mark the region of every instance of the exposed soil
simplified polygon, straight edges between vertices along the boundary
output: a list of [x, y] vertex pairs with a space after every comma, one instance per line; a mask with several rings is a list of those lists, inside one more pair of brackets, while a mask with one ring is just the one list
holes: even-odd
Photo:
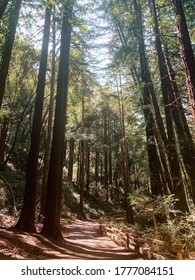
[[[0, 259], [30, 260], [35, 259], [77, 259], [90, 260], [127, 259], [144, 259], [142, 255], [136, 250], [127, 250], [123, 247], [118, 246], [117, 244], [108, 237], [102, 234], [100, 230], [98, 221], [91, 220], [89, 221], [84, 221], [76, 220], [72, 223], [62, 227], [62, 230], [64, 241], [55, 243], [51, 242], [40, 234], [30, 234], [22, 232], [18, 233], [11, 231], [3, 226], [14, 222], [12, 218], [7, 217], [3, 222], [0, 231]], [[40, 230], [40, 223], [38, 227]]]

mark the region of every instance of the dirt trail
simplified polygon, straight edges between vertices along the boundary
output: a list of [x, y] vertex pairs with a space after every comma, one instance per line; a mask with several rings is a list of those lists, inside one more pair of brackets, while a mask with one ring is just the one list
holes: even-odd
[[67, 244], [69, 244], [76, 253], [80, 255], [81, 258], [86, 259], [143, 259], [139, 252], [133, 251], [129, 251], [124, 248], [119, 246], [115, 243], [108, 236], [102, 235], [99, 229], [99, 223], [92, 221], [81, 221], [77, 220], [77, 221], [67, 227], [63, 235]]
[[83, 221], [77, 220], [70, 224], [65, 226], [62, 230], [64, 241], [56, 243], [51, 242], [40, 234], [17, 233], [4, 229], [0, 228], [0, 259], [66, 259], [100, 260], [107, 259], [119, 260], [126, 259], [144, 259], [136, 250], [128, 251], [114, 243], [109, 237], [102, 235], [99, 229], [99, 223], [96, 221]]

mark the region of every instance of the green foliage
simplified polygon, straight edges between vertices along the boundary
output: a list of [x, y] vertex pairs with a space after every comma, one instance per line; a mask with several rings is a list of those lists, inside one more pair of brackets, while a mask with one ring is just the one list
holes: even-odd
[[194, 19], [195, 9], [193, 0], [187, 0], [189, 1], [184, 1], [183, 3], [185, 11], [185, 15], [186, 17], [189, 30], [189, 32], [191, 36], [193, 45], [194, 45], [195, 41], [195, 17]]
[[172, 217], [179, 213], [178, 211], [174, 209], [174, 206], [177, 200], [174, 194], [170, 195], [160, 195], [156, 197], [152, 197], [146, 189], [141, 188], [131, 194], [130, 197], [131, 202], [134, 208], [135, 213], [139, 216], [143, 216], [149, 220], [154, 220], [152, 219], [157, 215], [167, 216], [169, 219], [170, 215]]
[[5, 212], [6, 211], [10, 214], [17, 214], [16, 211], [20, 209], [22, 204], [23, 195], [24, 177], [21, 171], [17, 171], [15, 170], [13, 165], [11, 164], [10, 163], [10, 167], [5, 170], [1, 172], [0, 177], [0, 210]]
[[0, 203], [1, 207], [0, 211], [1, 211], [5, 208], [6, 208], [7, 193], [4, 186], [4, 181], [3, 183], [2, 179], [0, 179]]
[[[93, 218], [97, 219], [101, 217], [101, 216], [112, 215], [118, 211], [117, 207], [113, 205], [102, 200], [103, 199], [99, 196], [98, 196], [92, 192], [91, 190], [92, 194], [87, 194], [85, 191], [84, 196], [85, 203], [84, 206], [84, 211], [87, 217], [89, 218]], [[63, 200], [65, 205], [64, 210], [64, 214], [71, 217], [78, 217], [80, 216], [80, 212], [79, 199], [80, 199], [79, 192], [79, 186], [75, 184], [74, 184], [67, 179], [64, 180], [63, 189]]]
[[152, 198], [147, 191], [142, 188], [143, 189], [138, 189], [138, 190], [131, 193], [130, 198], [131, 201], [134, 208], [134, 211], [137, 213], [144, 213], [148, 207], [151, 207], [152, 199]]
[[77, 193], [75, 192], [74, 191], [74, 187], [72, 183], [67, 178], [64, 182], [63, 187], [63, 191], [64, 201], [66, 205], [69, 208], [69, 212], [76, 213], [80, 212], [79, 211], [79, 197]]
[[161, 195], [156, 197], [153, 201], [153, 203], [154, 215], [163, 214], [168, 215], [172, 213], [176, 214], [176, 210], [174, 208], [174, 204], [176, 203], [177, 199], [176, 199], [174, 194], [170, 195]]
[[[141, 239], [146, 240], [144, 241], [147, 245], [149, 240], [155, 239], [159, 240], [166, 241], [168, 245], [162, 248], [162, 245], [158, 245], [155, 243], [151, 243], [150, 246], [155, 250], [159, 251], [160, 255], [164, 252], [170, 252], [172, 244], [179, 238], [181, 241], [184, 250], [189, 251], [195, 251], [195, 237], [194, 212], [182, 216], [179, 212], [174, 209], [174, 205], [176, 201], [174, 195], [160, 196], [153, 198], [144, 191], [140, 190], [131, 195], [131, 200], [135, 214], [136, 226], [142, 233]], [[162, 219], [160, 223], [155, 221], [156, 217], [166, 217], [166, 219]]]

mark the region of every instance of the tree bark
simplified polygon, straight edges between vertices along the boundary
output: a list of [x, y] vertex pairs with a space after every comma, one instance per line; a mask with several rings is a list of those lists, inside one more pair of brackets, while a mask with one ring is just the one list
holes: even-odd
[[183, 64], [186, 81], [186, 84], [189, 97], [189, 102], [192, 110], [192, 114], [194, 122], [195, 124], [195, 59], [189, 34], [188, 28], [187, 26], [185, 14], [183, 8], [182, 1], [180, 0], [172, 0], [172, 4], [175, 16], [176, 25], [177, 29], [177, 33], [179, 41], [179, 44], [180, 56]]
[[108, 134], [107, 129], [107, 117], [105, 114], [104, 119], [104, 187], [106, 194], [106, 202], [110, 201], [109, 200], [109, 194], [108, 177], [108, 156], [107, 145], [108, 137], [107, 132]]
[[[98, 189], [99, 176], [100, 162], [100, 153], [97, 145], [96, 144], [95, 151], [95, 183], [96, 189], [95, 191], [98, 196], [99, 187]], [[99, 137], [99, 119], [96, 120], [95, 128], [97, 140], [98, 143]]]
[[83, 139], [80, 142], [80, 177], [79, 181], [80, 185], [80, 211], [81, 215], [84, 215], [84, 198], [85, 182], [85, 159], [84, 161], [85, 157], [85, 143]]
[[121, 131], [120, 132], [121, 140], [120, 138], [121, 152], [123, 167], [124, 186], [125, 190], [125, 203], [126, 215], [126, 219], [129, 223], [134, 224], [133, 210], [132, 209], [130, 197], [130, 180], [129, 167], [128, 154], [126, 138], [125, 127], [125, 119], [124, 104], [122, 88], [121, 81], [121, 76], [119, 79], [119, 87], [118, 84], [118, 80], [117, 83], [118, 103], [119, 109], [119, 115]]
[[98, 148], [96, 148], [95, 153], [95, 180], [96, 190], [98, 194], [98, 185], [99, 171], [99, 169], [100, 161], [99, 156], [100, 158]]
[[[173, 107], [169, 106], [172, 101], [170, 97], [173, 96], [173, 91], [166, 64], [165, 58], [163, 52], [158, 21], [156, 9], [155, 0], [152, 0], [154, 20], [154, 26], [156, 42], [156, 49], [157, 51], [159, 68], [161, 81], [161, 86], [165, 110], [166, 123], [169, 143], [168, 150], [169, 148], [169, 152], [168, 152], [170, 163], [174, 185], [174, 189], [176, 196], [179, 200], [176, 204], [177, 208], [183, 212], [189, 211], [188, 203], [185, 192], [185, 188], [182, 180], [182, 176], [180, 168], [178, 153], [176, 149], [176, 143], [174, 129], [173, 124], [173, 115], [178, 112]], [[178, 121], [178, 115], [174, 119]]]
[[151, 191], [152, 195], [156, 196], [163, 193], [163, 187], [160, 174], [160, 170], [159, 166], [160, 163], [155, 142], [155, 123], [151, 108], [151, 94], [149, 70], [148, 64], [145, 51], [145, 46], [142, 27], [142, 19], [141, 8], [139, 4], [134, 0], [134, 7], [136, 16], [137, 24], [137, 30], [139, 33], [138, 41], [139, 47], [140, 64], [141, 72], [141, 82], [143, 83], [142, 92], [143, 108], [145, 120], [147, 148], [150, 177], [150, 181]]
[[67, 98], [68, 92], [69, 70], [70, 44], [71, 42], [71, 23], [72, 5], [71, 1], [65, 2], [63, 8], [63, 12], [64, 12], [62, 25], [61, 38], [60, 56], [58, 76], [57, 85], [57, 90], [56, 103], [54, 123], [52, 144], [50, 160], [50, 164], [48, 176], [47, 191], [47, 196], [45, 216], [42, 232], [44, 235], [55, 240], [62, 239], [62, 235], [60, 227], [61, 207], [62, 184], [63, 164], [65, 133]]
[[73, 179], [73, 172], [74, 156], [74, 145], [75, 141], [74, 139], [70, 139], [69, 144], [69, 157], [68, 172], [68, 177], [70, 180], [71, 182]]
[[15, 228], [26, 231], [30, 232], [34, 232], [36, 231], [34, 223], [35, 217], [35, 203], [36, 197], [37, 175], [39, 151], [40, 137], [42, 122], [42, 115], [44, 95], [45, 84], [47, 64], [48, 50], [50, 30], [51, 11], [51, 7], [47, 7], [46, 9], [44, 29], [42, 48], [40, 61], [40, 65], [38, 77], [38, 81], [36, 95], [34, 113], [32, 129], [31, 138], [30, 148], [27, 161], [26, 178], [24, 197], [23, 203], [21, 211], [20, 217], [15, 227]]
[[176, 107], [179, 112], [178, 113], [179, 118], [185, 135], [186, 135], [187, 139], [187, 141], [192, 148], [193, 146], [193, 141], [192, 137], [187, 121], [184, 109], [182, 102], [181, 94], [180, 94], [176, 80], [176, 75], [171, 63], [171, 60], [169, 56], [169, 52], [168, 48], [165, 43], [166, 42], [163, 42], [164, 48], [164, 53], [166, 61], [168, 73], [169, 73], [169, 78], [172, 84], [172, 86], [174, 93], [171, 98], [172, 106]]
[[113, 174], [112, 159], [112, 151], [111, 147], [109, 147], [108, 158], [109, 156], [108, 162], [109, 160], [109, 184], [112, 185], [113, 181]]
[[[160, 163], [159, 167], [161, 171], [161, 177], [163, 182], [163, 188], [166, 193], [170, 193], [173, 192], [173, 184], [167, 161], [167, 154], [166, 147], [168, 147], [168, 141], [160, 111], [156, 95], [151, 77], [150, 72], [147, 61], [145, 63], [145, 71], [147, 74], [147, 82], [149, 93], [152, 99], [152, 103], [150, 100], [151, 105], [149, 106], [153, 106], [154, 112], [154, 124], [158, 132], [154, 136], [157, 137], [157, 147], [159, 151], [159, 157]], [[132, 62], [131, 73], [132, 76], [134, 81], [137, 86], [141, 83], [140, 77], [137, 72], [134, 62]], [[119, 24], [119, 28], [121, 43], [127, 45], [128, 44], [127, 40], [124, 34], [121, 26]], [[141, 30], [138, 34], [143, 36], [143, 32]], [[141, 38], [137, 39], [141, 41]], [[126, 4], [126, 8], [129, 9], [127, 6]], [[137, 5], [137, 3], [134, 4]], [[139, 30], [139, 25], [138, 28]]]
[[85, 166], [86, 180], [86, 190], [89, 195], [90, 189], [90, 141], [87, 141], [86, 146], [86, 162]]
[[55, 15], [53, 15], [52, 30], [52, 61], [51, 80], [50, 97], [49, 110], [48, 123], [47, 132], [47, 136], [45, 150], [44, 158], [43, 175], [42, 180], [41, 201], [41, 206], [40, 215], [45, 216], [46, 197], [47, 195], [47, 183], [49, 168], [50, 155], [52, 142], [52, 137], [53, 119], [54, 99], [55, 88], [56, 70], [56, 28]]
[[[84, 123], [85, 109], [85, 104], [84, 87], [84, 82], [82, 79], [82, 86], [81, 92], [82, 96], [82, 105], [81, 128], [82, 138], [80, 141], [80, 181], [80, 207], [81, 215], [84, 215], [84, 199], [85, 181], [85, 144], [84, 135], [85, 127]], [[82, 74], [82, 78], [83, 80], [84, 79], [83, 75]]]

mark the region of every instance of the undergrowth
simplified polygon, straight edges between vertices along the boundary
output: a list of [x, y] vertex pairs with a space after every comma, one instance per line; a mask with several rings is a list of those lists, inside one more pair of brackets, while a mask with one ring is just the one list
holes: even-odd
[[[91, 191], [90, 193], [85, 192], [84, 195], [84, 212], [86, 216], [86, 218], [98, 219], [102, 216], [109, 215], [107, 216], [112, 215], [118, 211], [118, 210], [115, 206], [99, 197]], [[80, 212], [79, 203], [80, 198], [79, 193], [79, 187], [76, 183], [72, 183], [70, 180], [66, 179], [65, 181], [64, 179], [63, 190], [63, 203], [65, 206], [66, 215], [74, 217], [79, 217]]]
[[[143, 243], [148, 244], [148, 240], [155, 239], [166, 242], [167, 246], [163, 247], [152, 243], [150, 245], [152, 249], [167, 252], [175, 241], [177, 239], [181, 240], [183, 251], [195, 251], [195, 211], [192, 209], [190, 213], [183, 215], [175, 210], [176, 199], [173, 195], [167, 196], [159, 196], [154, 199], [143, 190], [140, 189], [132, 194], [130, 198], [134, 213], [135, 219], [135, 225], [133, 226], [126, 223], [124, 213], [120, 207], [108, 202], [106, 202], [104, 196], [98, 196], [91, 187], [90, 194], [85, 192], [84, 207], [86, 218], [98, 219], [104, 216], [112, 216], [121, 213], [120, 218], [115, 217], [110, 220], [109, 226], [118, 228], [125, 227], [133, 228], [138, 232]], [[0, 213], [3, 214], [14, 215], [19, 212], [22, 204], [24, 188], [24, 182], [25, 178], [22, 173], [10, 170], [1, 171], [0, 184]], [[62, 217], [67, 221], [71, 219], [78, 218], [80, 213], [79, 202], [79, 185], [73, 183], [66, 179], [63, 183]]]
[[155, 242], [149, 245], [154, 247], [152, 249], [161, 251], [170, 251], [173, 245], [178, 239], [181, 242], [183, 251], [195, 251], [195, 211], [192, 209], [190, 213], [182, 214], [174, 208], [176, 201], [174, 195], [168, 195], [160, 196], [153, 198], [140, 190], [139, 194], [137, 193], [131, 196], [131, 200], [133, 204], [133, 208], [135, 215], [136, 224], [135, 225], [136, 229], [140, 232], [142, 241], [145, 241], [145, 244], [148, 244], [148, 240], [152, 240], [156, 239], [161, 241], [165, 241], [165, 246], [159, 245]]

